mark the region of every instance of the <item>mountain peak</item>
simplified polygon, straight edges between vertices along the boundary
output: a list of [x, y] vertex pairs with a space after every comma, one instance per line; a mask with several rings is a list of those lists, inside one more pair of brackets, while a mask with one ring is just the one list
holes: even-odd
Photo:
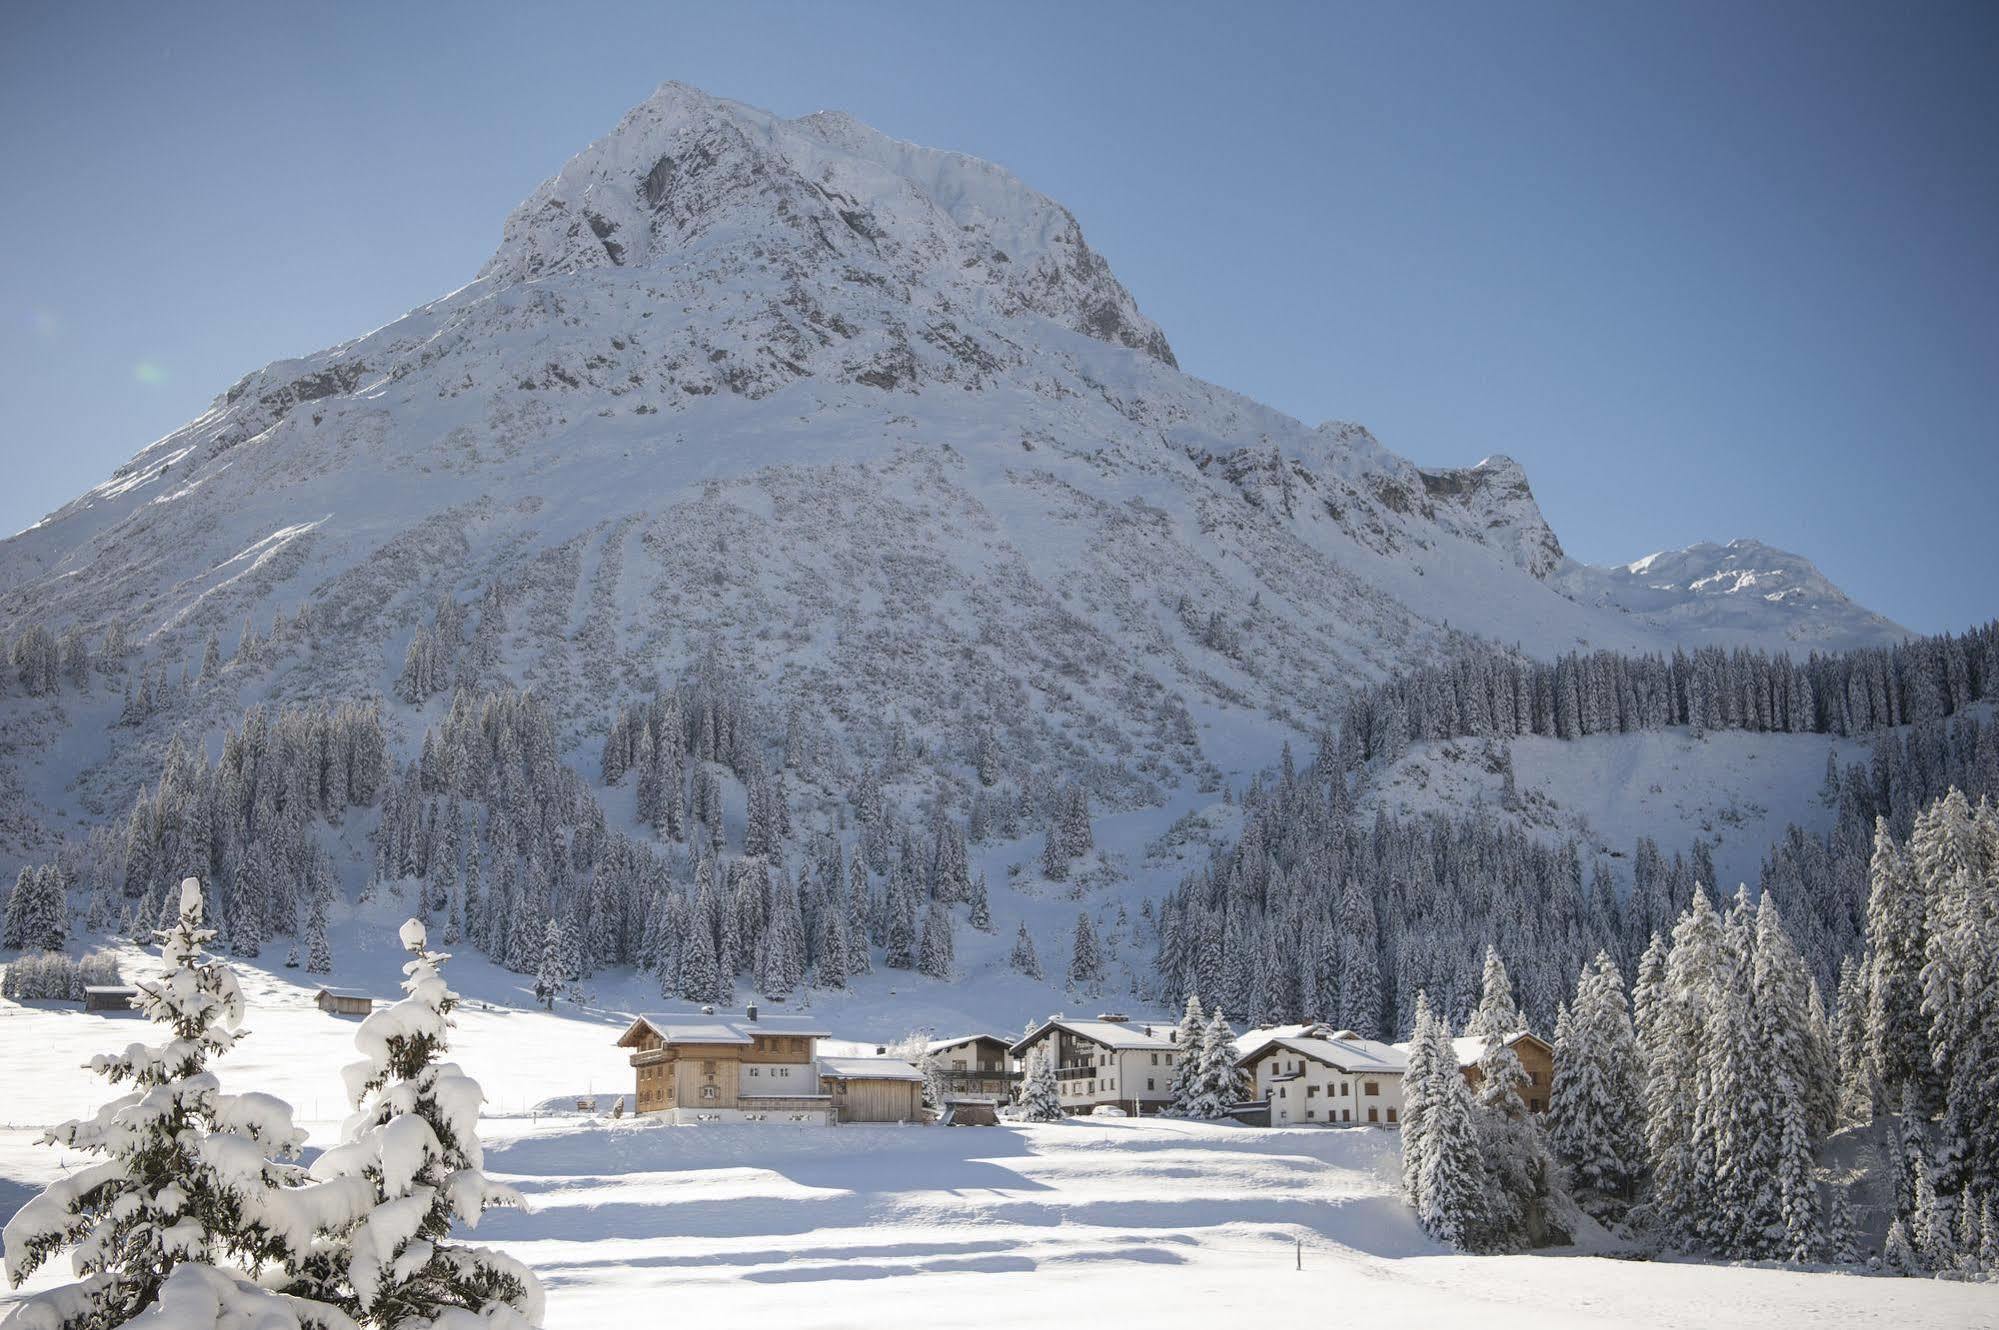
[[536, 190], [505, 222], [501, 245], [479, 276], [505, 286], [560, 274], [623, 268], [667, 270], [677, 279], [725, 281], [748, 271], [772, 271], [785, 282], [883, 284], [914, 306], [988, 302], [1004, 315], [1036, 315], [1177, 367], [1170, 345], [1094, 251], [1069, 211], [991, 162], [894, 140], [841, 111], [822, 111], [792, 121], [670, 81]]

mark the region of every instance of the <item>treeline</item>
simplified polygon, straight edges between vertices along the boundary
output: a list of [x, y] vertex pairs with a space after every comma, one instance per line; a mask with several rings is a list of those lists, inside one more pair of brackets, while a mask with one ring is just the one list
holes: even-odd
[[[1577, 844], [1552, 845], [1481, 815], [1357, 818], [1358, 780], [1321, 764], [1294, 771], [1287, 758], [1272, 782], [1254, 781], [1244, 799], [1244, 827], [1236, 842], [1162, 901], [1157, 965], [1160, 995], [1193, 992], [1257, 1023], [1320, 1019], [1379, 1038], [1411, 1029], [1416, 991], [1426, 989], [1441, 1020], [1462, 1024], [1479, 989], [1475, 959], [1489, 943], [1514, 958], [1519, 1000], [1539, 1027], [1548, 1028], [1576, 968], [1603, 949], [1629, 974], [1654, 933], [1669, 931], [1697, 884], [1719, 899], [1710, 846], [1700, 840], [1668, 857], [1652, 837], [1641, 837], [1632, 851], [1629, 890], [1622, 892], [1607, 862], [1584, 863]], [[1826, 995], [1834, 991], [1843, 958], [1863, 946], [1875, 822], [1907, 837], [1921, 808], [1951, 789], [1999, 797], [1999, 727], [1970, 714], [1876, 735], [1868, 763], [1830, 769], [1820, 796], [1835, 809], [1834, 826], [1822, 837], [1789, 826], [1762, 864], [1756, 887], [1776, 900], [1810, 974]]]
[[[1577, 967], [1601, 950], [1625, 951], [1623, 912], [1607, 870], [1586, 874], [1576, 845], [1552, 846], [1485, 817], [1357, 818], [1350, 809], [1345, 783], [1313, 768], [1246, 796], [1244, 831], [1234, 847], [1167, 895], [1158, 914], [1158, 975], [1163, 993], [1191, 993], [1255, 1026], [1318, 1020], [1374, 1038], [1398, 1038], [1413, 1025], [1416, 994], [1424, 990], [1441, 1018], [1462, 1026], [1480, 997], [1481, 956], [1490, 944], [1512, 958], [1521, 1002], [1534, 1022], [1547, 1029]], [[1678, 872], [1691, 890], [1692, 872], [1683, 863]]]
[[1613, 652], [1571, 653], [1547, 664], [1474, 639], [1462, 639], [1447, 662], [1406, 672], [1356, 694], [1348, 704], [1337, 742], [1342, 767], [1400, 757], [1414, 741], [1530, 735], [1571, 740], [1590, 735], [1687, 727], [1697, 736], [1712, 730], [1859, 735], [1887, 728], [1938, 721], [1999, 692], [1999, 620], [1968, 632], [1912, 639], [1893, 647], [1813, 654], [1803, 662], [1758, 650], [1710, 648], [1637, 656]]

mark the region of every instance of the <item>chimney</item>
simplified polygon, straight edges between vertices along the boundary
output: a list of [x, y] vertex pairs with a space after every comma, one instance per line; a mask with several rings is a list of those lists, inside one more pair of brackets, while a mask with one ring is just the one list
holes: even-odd
[[758, 1019], [758, 1006], [753, 1003], [746, 1006], [746, 1014], [748, 1021], [755, 1023]]
[[877, 1045], [875, 1050], [876, 1056], [881, 1056], [886, 1054], [886, 1046]]

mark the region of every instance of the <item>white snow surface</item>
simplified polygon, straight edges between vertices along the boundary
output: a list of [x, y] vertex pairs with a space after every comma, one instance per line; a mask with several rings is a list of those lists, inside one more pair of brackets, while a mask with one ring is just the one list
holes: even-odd
[[[896, 1324], [1046, 1326], [1055, 1306], [1126, 1301], [1157, 1326], [1211, 1326], [1219, 1315], [1340, 1316], [1426, 1325], [1760, 1327], [1850, 1324], [1992, 1325], [1991, 1289], [1940, 1282], [1614, 1259], [1616, 1246], [1598, 1234], [1584, 1253], [1479, 1259], [1448, 1254], [1421, 1233], [1397, 1195], [1397, 1137], [1375, 1128], [1258, 1130], [1231, 1125], [1114, 1118], [992, 1128], [853, 1126], [788, 1132], [747, 1127], [678, 1128], [574, 1113], [573, 1094], [629, 1086], [614, 1020], [472, 1004], [460, 1009], [453, 1051], [488, 1088], [486, 1166], [495, 1181], [520, 1189], [530, 1208], [486, 1214], [479, 1241], [530, 1265], [547, 1285], [549, 1330], [647, 1323], [665, 1305], [685, 1320], [735, 1319], [808, 1328], [874, 1323], [889, 1306]], [[73, 1067], [77, 1052], [114, 1039], [127, 1018], [0, 1002], [0, 1041], [17, 1061], [0, 1136], [0, 1215], [77, 1161], [35, 1143], [35, 1124], [88, 1109], [91, 1080]], [[336, 1140], [341, 1091], [334, 1071], [355, 1024], [312, 1010], [304, 987], [246, 968], [250, 1035], [217, 1065], [226, 1089], [260, 1087], [290, 1098], [318, 1144]], [[61, 1282], [59, 1269], [38, 1273], [23, 1292]], [[565, 1111], [526, 1116], [523, 1105], [560, 1104]], [[175, 1308], [209, 1306], [191, 1289]]]

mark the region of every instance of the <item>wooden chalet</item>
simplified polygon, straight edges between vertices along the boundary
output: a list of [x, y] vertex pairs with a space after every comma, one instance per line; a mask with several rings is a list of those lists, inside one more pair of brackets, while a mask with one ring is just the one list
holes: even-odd
[[[1554, 1050], [1550, 1044], [1529, 1032], [1517, 1031], [1503, 1036], [1503, 1041], [1513, 1049], [1528, 1077], [1528, 1084], [1520, 1091], [1530, 1112], [1544, 1113], [1548, 1107], [1554, 1069]], [[1464, 1036], [1453, 1040], [1454, 1052], [1461, 1070], [1470, 1086], [1476, 1088], [1483, 1078], [1478, 1063], [1489, 1041], [1483, 1036]]]

